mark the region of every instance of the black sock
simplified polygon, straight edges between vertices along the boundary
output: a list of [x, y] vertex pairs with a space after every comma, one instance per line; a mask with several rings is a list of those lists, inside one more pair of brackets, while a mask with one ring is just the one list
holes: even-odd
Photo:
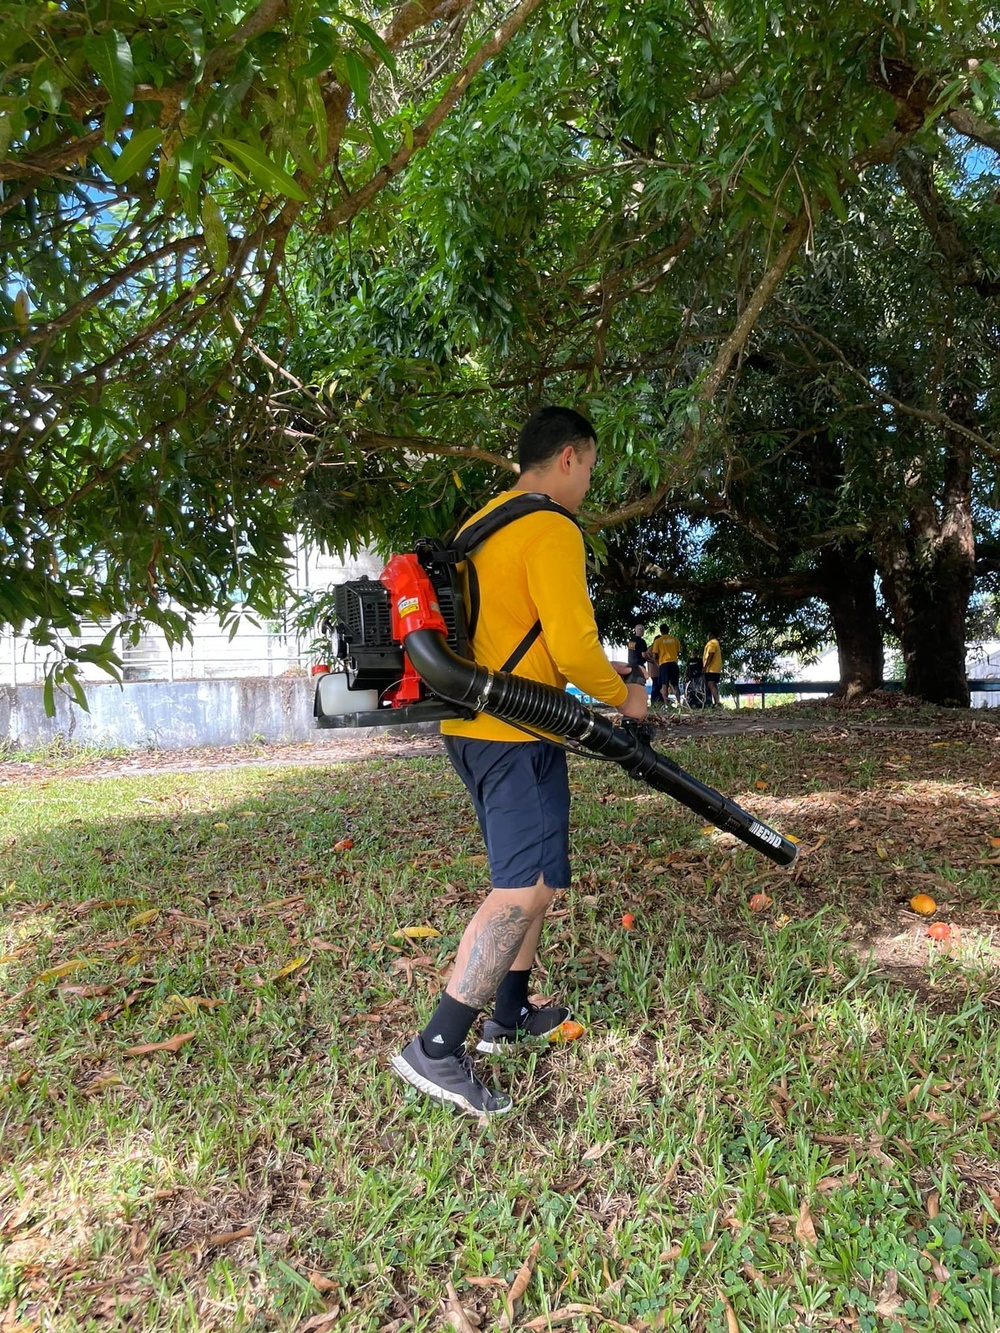
[[478, 1010], [460, 1002], [444, 991], [428, 1024], [420, 1035], [421, 1043], [427, 1055], [433, 1059], [439, 1059], [456, 1053], [463, 1045], [478, 1014]]
[[526, 1011], [528, 1001], [530, 968], [523, 970], [510, 970], [498, 987], [495, 999], [494, 1020], [504, 1027], [513, 1028]]

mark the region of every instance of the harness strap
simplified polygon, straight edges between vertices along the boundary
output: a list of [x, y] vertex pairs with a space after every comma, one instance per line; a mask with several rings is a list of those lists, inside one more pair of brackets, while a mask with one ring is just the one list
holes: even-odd
[[[571, 512], [542, 493], [525, 493], [501, 505], [467, 527], [449, 543], [449, 555], [455, 562], [465, 560], [469, 597], [468, 635], [470, 640], [474, 637], [480, 612], [480, 592], [478, 576], [471, 553], [496, 532], [519, 518], [535, 512], [553, 512], [561, 514], [575, 524], [577, 520]], [[504, 672], [512, 671], [523, 658], [542, 632], [541, 622], [537, 619], [500, 668]]]

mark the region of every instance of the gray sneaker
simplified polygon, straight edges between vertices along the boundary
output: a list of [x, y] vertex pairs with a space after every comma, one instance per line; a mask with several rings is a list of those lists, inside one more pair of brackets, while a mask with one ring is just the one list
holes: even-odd
[[463, 1113], [479, 1117], [506, 1113], [512, 1109], [513, 1101], [507, 1094], [487, 1087], [473, 1072], [471, 1056], [466, 1051], [439, 1059], [428, 1058], [418, 1035], [398, 1054], [391, 1058], [391, 1066], [397, 1074], [432, 1099], [459, 1108]]
[[505, 1027], [492, 1018], [484, 1022], [482, 1036], [476, 1047], [477, 1051], [485, 1053], [495, 1053], [507, 1045], [527, 1039], [546, 1038], [570, 1017], [570, 1010], [562, 1005], [542, 1008], [529, 1004], [523, 1008], [517, 1024], [513, 1027]]

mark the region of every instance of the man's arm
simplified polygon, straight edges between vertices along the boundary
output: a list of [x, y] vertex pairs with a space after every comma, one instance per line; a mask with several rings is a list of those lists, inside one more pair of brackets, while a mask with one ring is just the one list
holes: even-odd
[[[526, 552], [526, 569], [530, 594], [535, 605], [547, 648], [562, 674], [583, 692], [637, 717], [638, 700], [629, 694], [638, 687], [628, 687], [608, 661], [601, 644], [586, 583], [585, 551], [582, 534], [576, 526], [564, 519], [554, 518]], [[645, 717], [645, 689], [643, 685], [643, 713]]]

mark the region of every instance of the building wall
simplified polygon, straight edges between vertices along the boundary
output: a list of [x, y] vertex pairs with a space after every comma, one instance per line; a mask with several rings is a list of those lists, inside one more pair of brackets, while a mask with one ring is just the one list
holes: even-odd
[[30, 750], [60, 739], [76, 744], [109, 747], [173, 749], [244, 744], [257, 740], [288, 743], [317, 737], [312, 712], [314, 686], [308, 676], [164, 682], [89, 683], [84, 686], [90, 712], [86, 712], [59, 694], [55, 717], [45, 717], [41, 685], [0, 685], [0, 740]]

